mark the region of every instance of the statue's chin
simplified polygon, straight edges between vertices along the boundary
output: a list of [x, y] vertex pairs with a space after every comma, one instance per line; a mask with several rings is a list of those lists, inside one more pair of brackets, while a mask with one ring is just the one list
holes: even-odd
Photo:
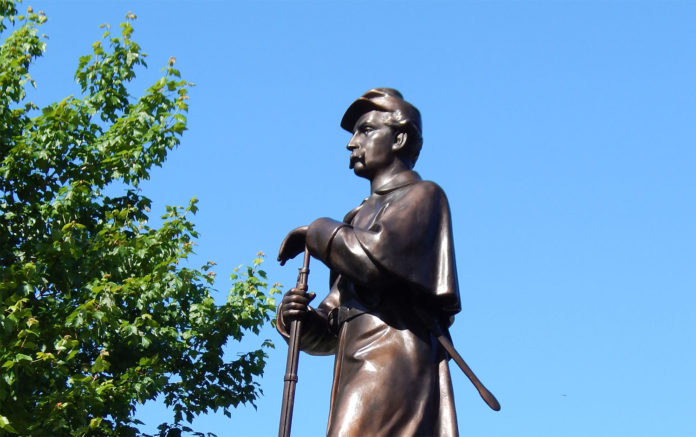
[[354, 172], [354, 174], [360, 177], [367, 178], [369, 177], [366, 173], [364, 166], [361, 162], [357, 162], [352, 168]]

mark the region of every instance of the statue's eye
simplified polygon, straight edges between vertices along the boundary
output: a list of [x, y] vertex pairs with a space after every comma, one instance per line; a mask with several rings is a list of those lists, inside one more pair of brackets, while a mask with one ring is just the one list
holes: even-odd
[[363, 126], [362, 129], [361, 129], [363, 133], [368, 133], [374, 131], [374, 128], [372, 126], [367, 125]]

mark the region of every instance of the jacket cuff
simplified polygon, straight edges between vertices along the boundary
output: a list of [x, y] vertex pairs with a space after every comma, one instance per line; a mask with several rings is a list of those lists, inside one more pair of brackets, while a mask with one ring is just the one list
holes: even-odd
[[289, 337], [289, 327], [287, 327], [282, 316], [282, 301], [278, 306], [276, 312], [276, 329], [285, 340], [287, 341]]
[[328, 218], [319, 218], [310, 224], [307, 232], [306, 243], [311, 255], [323, 261], [328, 261], [332, 241], [340, 229], [350, 225]]

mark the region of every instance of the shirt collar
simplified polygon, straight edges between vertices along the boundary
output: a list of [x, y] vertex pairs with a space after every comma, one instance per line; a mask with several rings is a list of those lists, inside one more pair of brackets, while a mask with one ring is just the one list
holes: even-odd
[[412, 184], [421, 180], [421, 177], [415, 171], [411, 170], [407, 170], [398, 174], [387, 182], [374, 191], [377, 194], [385, 194], [396, 189]]

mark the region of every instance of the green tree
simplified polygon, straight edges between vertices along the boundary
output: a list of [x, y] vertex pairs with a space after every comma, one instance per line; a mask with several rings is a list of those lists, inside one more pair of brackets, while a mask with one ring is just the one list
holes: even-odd
[[[21, 15], [14, 0], [0, 0], [0, 90], [0, 226], [0, 434], [41, 435], [137, 435], [139, 422], [133, 417], [136, 406], [159, 396], [173, 409], [173, 423], [160, 426], [161, 434], [176, 435], [187, 428], [180, 423], [206, 411], [222, 409], [225, 414], [240, 403], [253, 403], [260, 393], [256, 378], [263, 373], [268, 340], [257, 350], [237, 355], [230, 363], [223, 360], [223, 347], [230, 337], [238, 341], [248, 332], [256, 333], [273, 316], [275, 286], [269, 292], [264, 271], [258, 269], [261, 255], [250, 266], [232, 275], [233, 285], [225, 303], [217, 306], [211, 295], [214, 278], [211, 261], [199, 269], [184, 266], [197, 236], [191, 217], [197, 210], [195, 198], [187, 207], [168, 207], [159, 228], [148, 225], [149, 199], [140, 194], [139, 186], [153, 167], [162, 165], [169, 151], [178, 145], [186, 126], [187, 90], [190, 84], [182, 80], [171, 59], [162, 76], [137, 99], [129, 94], [128, 85], [134, 78], [136, 66], [145, 66], [145, 56], [132, 38], [131, 13], [115, 37], [106, 26], [102, 40], [92, 44], [92, 54], [80, 58], [75, 76], [82, 93], [41, 108], [26, 100], [26, 87], [34, 84], [28, 69], [44, 50], [44, 37], [37, 31], [47, 17], [30, 9]], [[106, 187], [121, 195], [106, 196]]]

